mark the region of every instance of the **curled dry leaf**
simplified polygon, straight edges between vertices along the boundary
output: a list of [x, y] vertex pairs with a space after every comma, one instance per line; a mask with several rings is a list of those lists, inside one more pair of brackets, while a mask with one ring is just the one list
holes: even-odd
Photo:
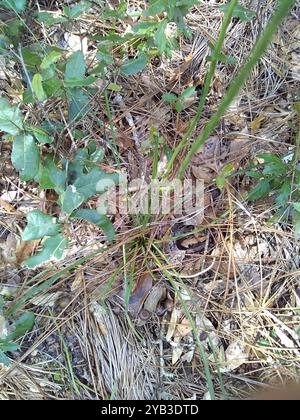
[[129, 299], [129, 312], [135, 317], [137, 316], [139, 312], [142, 308], [144, 302], [153, 286], [153, 282], [152, 278], [150, 274], [146, 274], [141, 276], [135, 286], [131, 295]]

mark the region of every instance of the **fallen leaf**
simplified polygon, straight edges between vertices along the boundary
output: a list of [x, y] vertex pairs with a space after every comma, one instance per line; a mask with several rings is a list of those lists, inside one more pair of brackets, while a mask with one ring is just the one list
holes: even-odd
[[225, 360], [223, 366], [220, 367], [221, 372], [230, 372], [236, 369], [248, 361], [249, 357], [249, 351], [250, 351], [249, 347], [243, 344], [241, 340], [237, 340], [230, 343], [225, 352]]
[[16, 259], [17, 264], [21, 264], [34, 253], [34, 251], [37, 247], [40, 241], [38, 240], [32, 240], [30, 241], [21, 241], [19, 245], [18, 245], [15, 253]]

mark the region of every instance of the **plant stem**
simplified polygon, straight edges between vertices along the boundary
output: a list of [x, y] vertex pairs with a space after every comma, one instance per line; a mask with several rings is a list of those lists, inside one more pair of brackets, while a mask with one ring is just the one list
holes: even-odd
[[254, 47], [247, 61], [238, 74], [231, 83], [225, 96], [221, 102], [217, 111], [210, 119], [202, 131], [193, 144], [191, 149], [185, 158], [178, 172], [178, 178], [182, 179], [186, 170], [194, 156], [198, 152], [200, 147], [202, 146], [219, 123], [222, 117], [231, 103], [238, 94], [243, 85], [249, 77], [252, 69], [257, 63], [263, 55], [282, 21], [296, 2], [296, 0], [280, 0], [277, 9], [269, 23]]
[[191, 135], [195, 129], [201, 117], [205, 103], [215, 72], [226, 34], [229, 25], [231, 21], [234, 10], [239, 0], [232, 0], [229, 8], [226, 14], [222, 23], [217, 41], [214, 50], [212, 51], [210, 68], [205, 79], [205, 83], [201, 95], [201, 97], [196, 114], [188, 128], [182, 139], [174, 151], [166, 169], [164, 177], [168, 175], [172, 169], [175, 160], [179, 153], [184, 147], [188, 141]]

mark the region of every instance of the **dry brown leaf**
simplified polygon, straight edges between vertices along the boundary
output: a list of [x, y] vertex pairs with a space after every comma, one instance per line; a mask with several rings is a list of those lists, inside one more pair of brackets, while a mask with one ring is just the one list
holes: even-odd
[[15, 210], [13, 206], [9, 203], [1, 198], [0, 199], [0, 207], [4, 208], [5, 211], [9, 213], [11, 213], [15, 212]]
[[143, 274], [138, 280], [129, 299], [129, 306], [128, 308], [130, 313], [135, 317], [137, 316], [142, 307], [144, 302], [153, 286], [153, 282], [152, 278], [150, 274]]
[[173, 309], [169, 323], [168, 330], [166, 336], [166, 341], [170, 342], [174, 334], [177, 324], [179, 318], [181, 314], [181, 309], [175, 306]]
[[31, 256], [38, 245], [39, 241], [40, 240], [34, 240], [30, 241], [21, 241], [17, 248], [15, 253], [16, 259], [17, 264], [22, 264], [25, 260]]
[[192, 169], [192, 173], [196, 179], [198, 179], [205, 180], [203, 181], [209, 183], [213, 181], [215, 177], [214, 173], [208, 168], [204, 166], [200, 167], [196, 166], [193, 166]]
[[75, 278], [73, 282], [72, 283], [71, 287], [71, 291], [73, 291], [77, 289], [82, 286], [83, 286], [84, 282], [84, 275], [82, 270], [80, 269], [78, 269], [75, 274]]
[[248, 361], [249, 357], [249, 353], [250, 351], [249, 347], [243, 344], [241, 340], [236, 340], [229, 345], [225, 352], [225, 359], [224, 364], [221, 368], [221, 372], [230, 372], [236, 369]]
[[183, 318], [183, 319], [180, 324], [177, 325], [175, 332], [175, 336], [179, 336], [180, 338], [184, 337], [189, 334], [192, 330], [192, 327], [189, 320], [187, 318]]

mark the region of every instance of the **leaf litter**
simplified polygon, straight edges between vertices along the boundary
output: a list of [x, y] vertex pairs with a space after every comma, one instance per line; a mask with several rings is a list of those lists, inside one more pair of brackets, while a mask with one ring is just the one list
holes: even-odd
[[[196, 344], [194, 326], [203, 345], [213, 372], [216, 371], [215, 353], [229, 394], [234, 398], [251, 391], [251, 379], [263, 384], [275, 382], [279, 378], [292, 378], [299, 366], [299, 297], [298, 291], [299, 245], [292, 236], [288, 226], [268, 226], [269, 210], [260, 204], [246, 207], [240, 203], [243, 192], [249, 189], [246, 179], [239, 175], [226, 177], [223, 190], [213, 194], [211, 189], [225, 166], [232, 163], [237, 172], [258, 151], [289, 151], [290, 133], [287, 128], [293, 121], [294, 116], [289, 104], [291, 93], [299, 80], [298, 62], [299, 26], [292, 16], [274, 41], [274, 46], [254, 71], [254, 76], [235, 103], [231, 105], [219, 128], [193, 160], [191, 168], [192, 177], [205, 180], [207, 210], [204, 222], [187, 221], [188, 230], [171, 228], [178, 227], [176, 217], [171, 215], [168, 228], [157, 240], [162, 241], [166, 268], [151, 263], [152, 275], [147, 274], [142, 255], [137, 260], [132, 292], [125, 297], [123, 274], [117, 270], [123, 264], [119, 246], [124, 244], [136, 237], [129, 220], [120, 218], [117, 224], [120, 244], [106, 254], [95, 256], [74, 272], [68, 271], [46, 292], [41, 292], [26, 303], [27, 308], [33, 306], [38, 316], [35, 329], [24, 341], [23, 351], [18, 353], [21, 369], [9, 370], [1, 366], [0, 379], [1, 385], [0, 398], [13, 398], [27, 399], [36, 398], [194, 399], [208, 399], [202, 364]], [[169, 58], [162, 58], [158, 65], [153, 63], [138, 76], [129, 76], [128, 66], [117, 81], [122, 91], [111, 93], [110, 104], [122, 160], [131, 175], [148, 174], [152, 164], [150, 128], [154, 127], [161, 132], [168, 152], [174, 148], [185, 131], [189, 120], [195, 113], [196, 97], [185, 98], [180, 115], [174, 106], [162, 101], [159, 95], [172, 91], [177, 97], [194, 82], [200, 90], [206, 72], [205, 61], [210, 52], [209, 43], [218, 31], [221, 15], [213, 4], [200, 4], [187, 16], [193, 35], [192, 41], [182, 39], [181, 50]], [[50, 276], [39, 269], [31, 273], [23, 268], [22, 264], [38, 246], [38, 241], [22, 241], [18, 227], [25, 227], [17, 213], [38, 208], [40, 199], [37, 191], [18, 181], [15, 173], [8, 178], [9, 161], [1, 144], [0, 154], [6, 169], [1, 171], [0, 190], [1, 223], [0, 228], [1, 266], [0, 295], [13, 285], [11, 300], [30, 289], [30, 279], [38, 273], [45, 282]], [[78, 221], [71, 226], [71, 242], [62, 267], [56, 260], [46, 265], [51, 275], [93, 252], [105, 248], [105, 239], [96, 227]], [[230, 28], [225, 47], [227, 53], [242, 61], [255, 40], [260, 23], [254, 18], [251, 26], [240, 19]], [[234, 64], [218, 68], [196, 136], [216, 106], [235, 70]], [[92, 62], [93, 42], [69, 29], [61, 37], [62, 46], [70, 56], [80, 50]], [[105, 139], [110, 127], [108, 119], [100, 129], [96, 116], [87, 114], [82, 129], [92, 135], [111, 153]], [[192, 325], [169, 282], [166, 270], [182, 276], [190, 294], [181, 289], [181, 294], [192, 316]], [[96, 95], [92, 104], [96, 114], [107, 114], [103, 98]], [[211, 227], [211, 221], [230, 207], [230, 218]], [[50, 120], [60, 120], [62, 116], [50, 107], [44, 111]], [[271, 12], [274, 2], [270, 2], [262, 13], [263, 24]], [[174, 232], [188, 236], [182, 246], [173, 237]], [[67, 389], [63, 383], [73, 375], [79, 380]], [[0, 337], [6, 333], [7, 326], [0, 316]], [[88, 23], [100, 27], [94, 15], [89, 15]], [[88, 26], [83, 20], [78, 23], [85, 34]], [[73, 373], [67, 367], [70, 353], [72, 357]], [[41, 373], [40, 363], [49, 367], [49, 371]], [[126, 317], [126, 298], [131, 322]], [[77, 147], [85, 147], [84, 140], [79, 140]], [[109, 156], [107, 166], [113, 166], [113, 160]], [[204, 230], [204, 234], [193, 233], [195, 229]], [[9, 85], [11, 95], [16, 86]], [[234, 210], [231, 201], [239, 204]], [[61, 353], [61, 345], [68, 350]], [[63, 147], [57, 153], [66, 153]]]

